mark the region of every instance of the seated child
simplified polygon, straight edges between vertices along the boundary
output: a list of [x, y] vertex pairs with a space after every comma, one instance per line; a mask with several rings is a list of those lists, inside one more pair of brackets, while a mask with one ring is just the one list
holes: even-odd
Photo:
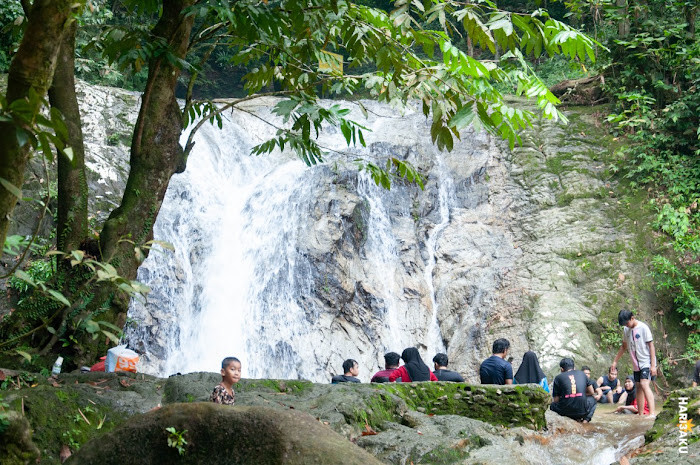
[[235, 393], [233, 389], [233, 385], [241, 380], [241, 361], [234, 357], [226, 357], [222, 362], [222, 367], [221, 371], [222, 381], [214, 389], [209, 400], [216, 403], [226, 405], [234, 405], [235, 401]]

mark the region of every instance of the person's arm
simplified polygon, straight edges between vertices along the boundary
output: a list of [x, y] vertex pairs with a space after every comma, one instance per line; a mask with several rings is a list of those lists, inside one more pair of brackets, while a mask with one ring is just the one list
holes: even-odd
[[648, 341], [650, 342], [647, 342], [650, 354], [651, 362], [650, 372], [652, 376], [657, 376], [656, 355], [655, 350], [655, 346], [653, 341]]
[[595, 395], [595, 391], [592, 385], [593, 384], [588, 384], [586, 388], [586, 394], [590, 396], [594, 396]]
[[611, 388], [608, 386], [603, 384], [603, 378], [602, 376], [598, 378], [597, 383], [600, 387], [603, 393], [606, 393]]
[[623, 389], [619, 379], [618, 377], [616, 380], [617, 381], [617, 385], [615, 389], [615, 392], [618, 393], [622, 393]]
[[616, 368], [617, 363], [624, 353], [627, 348], [627, 344], [626, 340], [623, 339], [621, 346], [611, 366], [611, 367]]
[[696, 381], [693, 381], [692, 383], [692, 387], [697, 387], [698, 385]]
[[595, 390], [594, 397], [596, 401], [598, 401], [602, 398], [603, 394], [603, 392], [601, 388], [600, 387], [596, 389]]
[[512, 366], [509, 362], [508, 365], [505, 370], [505, 384], [508, 385], [512, 385], [513, 383], [513, 375]]

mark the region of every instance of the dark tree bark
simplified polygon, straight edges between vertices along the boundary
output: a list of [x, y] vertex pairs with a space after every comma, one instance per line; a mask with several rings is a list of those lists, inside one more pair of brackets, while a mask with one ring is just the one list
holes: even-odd
[[[68, 132], [68, 144], [73, 150], [73, 161], [60, 152], [58, 156], [58, 188], [57, 249], [66, 252], [78, 249], [87, 236], [88, 226], [87, 216], [88, 192], [85, 171], [85, 156], [79, 108], [75, 88], [74, 70], [75, 40], [77, 24], [73, 21], [61, 44], [52, 86], [49, 92], [50, 105], [62, 112]], [[65, 269], [69, 268], [65, 260], [60, 260]]]
[[[134, 245], [141, 245], [153, 238], [153, 226], [163, 200], [169, 181], [174, 173], [184, 171], [186, 158], [179, 141], [182, 130], [182, 115], [175, 96], [175, 89], [181, 70], [176, 64], [167, 60], [163, 54], [149, 61], [149, 75], [132, 141], [129, 176], [121, 204], [113, 211], [103, 227], [100, 237], [100, 242], [103, 260], [110, 260], [123, 278], [134, 279], [140, 263], [134, 253]], [[195, 0], [176, 0], [163, 2], [163, 14], [153, 31], [154, 36], [164, 39], [169, 45], [170, 53], [179, 58], [184, 58], [187, 53], [194, 16], [184, 17], [183, 10], [195, 3]], [[121, 302], [117, 310], [126, 311], [126, 302]]]
[[[6, 97], [8, 105], [20, 99], [27, 98], [32, 90], [41, 98], [45, 97], [52, 81], [59, 47], [70, 23], [74, 21], [72, 14], [84, 4], [86, 0], [34, 0], [28, 19], [28, 25], [17, 53], [13, 59], [9, 71]], [[14, 123], [2, 122], [0, 126], [0, 177], [17, 187], [22, 188], [25, 168], [30, 152], [28, 143], [20, 144], [17, 138], [17, 127]], [[11, 220], [11, 216], [18, 199], [4, 187], [0, 187], [0, 243], [4, 243]], [[30, 115], [38, 114], [41, 106], [37, 99], [33, 99], [30, 108]]]

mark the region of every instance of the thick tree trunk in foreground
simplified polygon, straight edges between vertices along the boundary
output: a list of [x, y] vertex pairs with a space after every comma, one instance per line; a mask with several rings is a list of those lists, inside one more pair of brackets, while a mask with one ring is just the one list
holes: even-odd
[[[121, 205], [111, 213], [103, 228], [100, 239], [103, 260], [110, 260], [122, 277], [134, 279], [140, 263], [134, 252], [134, 247], [153, 239], [153, 226], [170, 180], [174, 173], [183, 171], [185, 166], [185, 156], [179, 141], [182, 130], [182, 116], [175, 95], [176, 83], [181, 70], [161, 55], [149, 61], [149, 75], [134, 133], [131, 149], [130, 172]], [[185, 57], [194, 20], [193, 16], [183, 17], [182, 11], [193, 4], [195, 0], [163, 1], [163, 14], [153, 31], [154, 35], [167, 41], [171, 53], [181, 59]], [[125, 307], [116, 310], [126, 311]]]
[[[72, 14], [84, 4], [86, 0], [35, 0], [28, 19], [28, 25], [17, 53], [12, 61], [9, 72], [6, 98], [8, 104], [28, 97], [33, 90], [39, 98], [45, 97], [53, 78], [57, 54], [67, 27], [74, 20]], [[20, 189], [23, 183], [25, 167], [30, 153], [28, 144], [18, 142], [16, 124], [1, 122], [0, 127], [0, 177]], [[11, 220], [12, 213], [18, 200], [10, 191], [0, 185], [0, 243], [4, 243]], [[41, 105], [39, 99], [33, 99], [28, 110], [31, 118], [40, 111]]]
[[[69, 30], [62, 41], [52, 85], [49, 94], [51, 106], [62, 112], [68, 132], [69, 139], [66, 144], [71, 147], [73, 152], [73, 162], [62, 153], [58, 153], [58, 188], [57, 249], [66, 252], [77, 249], [86, 238], [88, 229], [87, 217], [88, 191], [85, 173], [85, 157], [80, 114], [75, 88], [74, 70], [75, 40], [77, 25], [74, 21], [69, 27]], [[59, 262], [69, 267], [64, 259]]]

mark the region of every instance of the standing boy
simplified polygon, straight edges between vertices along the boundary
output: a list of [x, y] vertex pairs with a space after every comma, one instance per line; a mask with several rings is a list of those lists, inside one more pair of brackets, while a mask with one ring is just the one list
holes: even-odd
[[[655, 416], [655, 404], [650, 382], [656, 377], [657, 371], [655, 350], [652, 333], [646, 324], [637, 320], [630, 310], [620, 310], [618, 317], [618, 322], [623, 327], [624, 335], [621, 347], [618, 352], [611, 367], [616, 368], [617, 362], [628, 348], [633, 366], [637, 405], [645, 405], [645, 399], [648, 403], [650, 415]], [[639, 409], [638, 415], [644, 415], [644, 409]]]
[[222, 362], [222, 367], [221, 371], [222, 381], [214, 389], [209, 400], [216, 403], [226, 405], [234, 405], [235, 401], [235, 393], [233, 389], [233, 385], [239, 382], [241, 377], [241, 361], [234, 357], [227, 357]]

